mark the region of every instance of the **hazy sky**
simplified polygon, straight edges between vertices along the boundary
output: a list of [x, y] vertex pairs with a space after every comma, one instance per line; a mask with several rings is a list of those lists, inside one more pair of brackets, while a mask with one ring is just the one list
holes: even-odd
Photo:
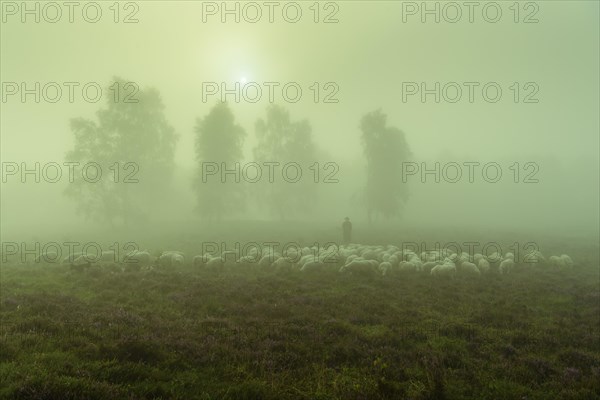
[[[114, 23], [110, 3], [102, 3], [103, 18], [96, 24], [86, 23], [76, 9], [74, 23], [68, 22], [65, 8], [61, 22], [20, 23], [19, 15], [5, 15], [1, 30], [1, 82], [97, 82], [105, 86], [114, 75], [160, 90], [166, 107], [166, 116], [180, 136], [177, 151], [177, 165], [189, 167], [193, 166], [193, 128], [196, 118], [206, 114], [218, 98], [202, 103], [202, 82], [225, 82], [232, 87], [235, 81], [299, 83], [303, 90], [302, 100], [295, 104], [278, 101], [289, 109], [293, 118], [310, 118], [316, 143], [328, 152], [333, 161], [362, 163], [358, 125], [361, 115], [380, 107], [388, 114], [389, 123], [403, 129], [417, 161], [442, 156], [458, 160], [480, 160], [535, 161], [561, 164], [571, 198], [583, 199], [589, 224], [597, 224], [599, 127], [599, 4], [595, 1], [540, 1], [535, 16], [540, 23], [515, 23], [511, 2], [499, 2], [503, 13], [499, 23], [485, 22], [480, 7], [474, 11], [474, 22], [469, 24], [466, 7], [459, 23], [420, 21], [420, 15], [403, 15], [403, 2], [382, 1], [337, 1], [336, 24], [314, 23], [311, 2], [299, 2], [303, 15], [297, 24], [284, 21], [280, 7], [275, 10], [275, 22], [269, 24], [266, 6], [260, 22], [221, 22], [220, 15], [209, 15], [203, 23], [203, 3], [187, 1], [149, 1], [137, 3], [136, 24]], [[85, 103], [76, 89], [76, 101], [70, 105], [65, 96], [56, 104], [23, 102], [15, 95], [2, 104], [1, 156], [3, 161], [62, 161], [73, 140], [68, 124], [70, 117], [93, 117], [100, 104]], [[457, 103], [420, 102], [418, 95], [402, 102], [402, 82], [425, 82], [432, 88], [435, 82], [481, 82], [475, 90], [475, 103], [468, 103], [468, 89], [463, 85], [463, 98]], [[265, 114], [267, 102], [231, 104], [239, 121], [248, 132], [246, 154], [254, 142], [254, 121]], [[339, 88], [337, 104], [314, 103], [309, 87], [314, 82], [335, 82]], [[537, 104], [514, 103], [510, 85], [519, 81], [521, 99], [529, 92], [522, 86], [531, 81], [539, 88]], [[494, 104], [483, 101], [480, 87], [489, 82], [497, 82], [503, 91], [501, 100]], [[539, 185], [534, 188], [547, 197], [562, 185], [557, 176], [541, 170], [550, 186]], [[320, 18], [336, 9], [321, 7]], [[521, 9], [519, 16], [521, 20], [534, 9]], [[132, 10], [121, 10], [121, 19]], [[281, 92], [276, 89], [276, 98], [281, 100]]]

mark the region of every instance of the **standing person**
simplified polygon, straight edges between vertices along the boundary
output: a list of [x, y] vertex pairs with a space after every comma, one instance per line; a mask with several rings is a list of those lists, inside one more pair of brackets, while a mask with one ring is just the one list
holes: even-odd
[[343, 243], [347, 245], [351, 242], [352, 224], [347, 216], [345, 219], [342, 225], [343, 235]]

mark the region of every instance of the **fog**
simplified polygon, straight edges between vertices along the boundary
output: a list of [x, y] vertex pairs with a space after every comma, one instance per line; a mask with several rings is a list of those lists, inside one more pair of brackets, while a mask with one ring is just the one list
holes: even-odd
[[[420, 13], [411, 15], [400, 2], [355, 2], [336, 3], [339, 9], [321, 6], [319, 20], [331, 14], [338, 23], [315, 23], [310, 3], [299, 3], [303, 13], [298, 23], [287, 23], [278, 9], [271, 24], [265, 7], [260, 21], [253, 23], [228, 15], [225, 23], [201, 2], [142, 2], [137, 10], [121, 9], [120, 20], [134, 10], [138, 23], [115, 23], [107, 3], [102, 5], [103, 17], [96, 23], [85, 22], [77, 11], [71, 24], [65, 9], [60, 22], [34, 21], [33, 15], [23, 24], [20, 15], [3, 9], [1, 73], [2, 84], [1, 139], [2, 168], [1, 219], [2, 240], [30, 240], [43, 237], [61, 240], [83, 234], [118, 232], [136, 240], [152, 234], [200, 231], [208, 238], [215, 226], [227, 227], [224, 232], [236, 235], [240, 226], [269, 222], [267, 230], [282, 226], [309, 241], [310, 229], [337, 232], [346, 215], [355, 223], [355, 231], [391, 226], [409, 236], [411, 232], [466, 229], [487, 232], [518, 232], [535, 240], [536, 235], [598, 237], [599, 224], [599, 4], [587, 1], [539, 3], [538, 23], [521, 23], [531, 10], [520, 9], [519, 24], [508, 4], [502, 3], [503, 17], [496, 23], [487, 22], [478, 9], [471, 24], [466, 14], [457, 23], [429, 19], [422, 23]], [[144, 151], [162, 152], [155, 144], [127, 146], [113, 162], [137, 162], [140, 182], [128, 186], [128, 197], [140, 215], [127, 222], [85, 217], [78, 209], [78, 195], [68, 196], [67, 167], [57, 184], [10, 172], [8, 165], [63, 164], [77, 144], [69, 121], [77, 117], [98, 122], [96, 112], [108, 106], [115, 77], [137, 84], [141, 94], [154, 87], [164, 106], [164, 119], [177, 135], [170, 174], [161, 175], [155, 156], [142, 156]], [[301, 167], [305, 180], [299, 184], [239, 182], [243, 207], [231, 206], [215, 222], [198, 212], [198, 192], [222, 190], [199, 183], [196, 127], [221, 100], [220, 94], [206, 95], [209, 82], [232, 89], [237, 82], [242, 86], [255, 82], [264, 92], [255, 104], [242, 95], [238, 103], [232, 94], [225, 98], [236, 124], [245, 130], [238, 163], [254, 162], [258, 142], [257, 120], [266, 118], [270, 103], [265, 82], [277, 82], [273, 103], [287, 111], [292, 123], [308, 119], [315, 151]], [[386, 115], [386, 126], [401, 130], [411, 155], [397, 160], [412, 173], [384, 170], [388, 184], [408, 194], [395, 216], [369, 219], [365, 199], [368, 162], [361, 141], [361, 118], [377, 110]], [[269, 185], [280, 185], [307, 198], [308, 210], [286, 210], [284, 219], [261, 206], [270, 201], [255, 194], [269, 193]], [[35, 95], [12, 94], [10, 82], [30, 88], [56, 81], [63, 88], [62, 97], [53, 104], [53, 88], [36, 103]], [[85, 101], [80, 88], [91, 81], [105, 89], [99, 102]], [[298, 102], [286, 101], [280, 87], [291, 81], [303, 89]], [[489, 163], [500, 166], [502, 178], [493, 183], [494, 170], [484, 177], [481, 168]], [[421, 81], [431, 90], [440, 81], [439, 102], [429, 93], [422, 102]], [[335, 181], [323, 183], [326, 162], [335, 166]], [[420, 175], [422, 167], [433, 169], [439, 161], [439, 183], [434, 174]], [[78, 82], [71, 103], [64, 82]], [[313, 183], [312, 163], [319, 162], [320, 182]], [[470, 183], [466, 163], [479, 162]], [[485, 100], [485, 95], [494, 96], [496, 86], [503, 91], [497, 102]], [[453, 183], [455, 165], [462, 166], [462, 177]], [[289, 156], [262, 160], [300, 162]], [[475, 82], [472, 102], [465, 82]], [[488, 93], [481, 92], [488, 82], [495, 83]], [[318, 102], [311, 84], [319, 86]], [[457, 86], [463, 95], [455, 102]], [[92, 200], [103, 195], [92, 192]]]

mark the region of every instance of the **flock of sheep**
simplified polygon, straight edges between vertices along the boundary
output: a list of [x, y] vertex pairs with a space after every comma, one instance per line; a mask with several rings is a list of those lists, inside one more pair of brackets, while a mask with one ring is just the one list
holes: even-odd
[[[547, 259], [536, 249], [525, 254], [519, 263], [511, 251], [503, 255], [495, 252], [490, 255], [461, 253], [456, 254], [447, 249], [422, 252], [418, 254], [411, 250], [402, 250], [392, 245], [386, 246], [351, 244], [346, 246], [332, 246], [320, 249], [316, 247], [290, 248], [283, 255], [271, 249], [263, 250], [254, 247], [245, 255], [240, 257], [236, 251], [224, 251], [219, 254], [211, 254], [197, 255], [191, 259], [192, 265], [197, 268], [216, 270], [228, 268], [251, 268], [255, 267], [263, 269], [309, 271], [329, 269], [337, 269], [340, 273], [363, 274], [380, 274], [385, 276], [396, 273], [419, 272], [439, 276], [453, 277], [458, 274], [478, 276], [493, 270], [503, 274], [510, 273], [515, 267], [535, 264], [553, 266], [562, 269], [572, 268], [574, 264], [570, 256], [564, 254], [560, 256], [552, 256]], [[174, 268], [186, 264], [186, 255], [179, 251], [164, 251], [158, 256], [153, 256], [147, 251], [135, 251], [127, 253], [119, 260], [113, 251], [104, 251], [99, 255], [92, 257], [82, 253], [76, 253], [66, 257], [61, 261], [76, 267], [83, 267], [95, 264], [110, 264], [132, 265], [145, 269], [162, 268]], [[38, 262], [53, 255], [38, 256]]]

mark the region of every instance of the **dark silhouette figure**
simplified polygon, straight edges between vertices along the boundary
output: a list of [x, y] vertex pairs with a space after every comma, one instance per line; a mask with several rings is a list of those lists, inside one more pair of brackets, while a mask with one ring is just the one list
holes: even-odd
[[347, 245], [351, 242], [352, 224], [349, 219], [350, 218], [346, 217], [342, 225], [343, 235], [343, 243]]

